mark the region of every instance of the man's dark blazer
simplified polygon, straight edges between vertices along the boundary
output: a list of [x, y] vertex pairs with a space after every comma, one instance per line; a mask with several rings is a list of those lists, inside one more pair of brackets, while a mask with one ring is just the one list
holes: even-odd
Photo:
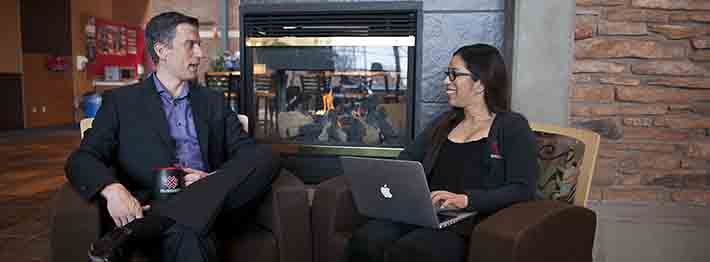
[[[153, 173], [156, 168], [172, 166], [176, 161], [176, 144], [169, 132], [169, 126], [152, 76], [140, 83], [120, 88], [105, 94], [100, 108], [93, 122], [92, 128], [87, 130], [78, 150], [71, 154], [65, 167], [66, 175], [70, 182], [85, 199], [91, 200], [107, 185], [118, 182], [127, 187], [143, 203], [148, 199], [152, 184]], [[209, 172], [218, 169], [224, 170], [236, 167], [240, 152], [247, 152], [246, 148], [255, 146], [254, 141], [248, 137], [243, 130], [236, 113], [231, 110], [221, 93], [195, 85], [191, 85], [188, 98], [192, 111], [203, 160]]]

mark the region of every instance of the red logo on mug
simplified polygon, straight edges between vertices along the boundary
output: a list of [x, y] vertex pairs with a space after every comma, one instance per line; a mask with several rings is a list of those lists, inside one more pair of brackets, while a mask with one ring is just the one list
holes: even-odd
[[178, 179], [174, 176], [169, 176], [168, 178], [164, 180], [165, 182], [165, 187], [169, 189], [175, 189], [178, 185]]

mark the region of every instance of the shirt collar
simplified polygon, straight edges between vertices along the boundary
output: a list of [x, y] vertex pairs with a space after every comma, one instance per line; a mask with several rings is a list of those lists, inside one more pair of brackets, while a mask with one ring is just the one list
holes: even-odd
[[153, 78], [152, 76], [156, 89], [156, 91], [162, 96], [166, 96], [173, 100], [180, 100], [185, 98], [188, 97], [189, 93], [189, 85], [185, 84], [188, 82], [183, 82], [183, 87], [180, 92], [180, 93], [177, 97], [173, 98], [171, 95], [160, 81], [157, 76], [157, 74], [153, 73]]

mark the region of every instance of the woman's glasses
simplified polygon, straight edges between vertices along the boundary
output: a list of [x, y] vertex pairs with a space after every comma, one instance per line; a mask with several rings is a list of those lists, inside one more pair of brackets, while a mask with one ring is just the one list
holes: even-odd
[[477, 74], [473, 73], [467, 73], [456, 71], [456, 69], [452, 68], [447, 68], [447, 71], [443, 72], [448, 78], [451, 81], [455, 81], [456, 78], [460, 76], [469, 76], [473, 81], [477, 81], [480, 79]]

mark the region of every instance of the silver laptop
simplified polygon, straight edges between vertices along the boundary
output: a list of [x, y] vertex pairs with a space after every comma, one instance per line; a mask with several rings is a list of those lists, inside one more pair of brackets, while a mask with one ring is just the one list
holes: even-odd
[[433, 228], [443, 228], [456, 223], [477, 213], [456, 209], [443, 209], [437, 210], [431, 203], [430, 192], [423, 167], [419, 162], [413, 161], [352, 157], [341, 157], [341, 161], [344, 172], [349, 181], [355, 204], [359, 212], [365, 216]]

